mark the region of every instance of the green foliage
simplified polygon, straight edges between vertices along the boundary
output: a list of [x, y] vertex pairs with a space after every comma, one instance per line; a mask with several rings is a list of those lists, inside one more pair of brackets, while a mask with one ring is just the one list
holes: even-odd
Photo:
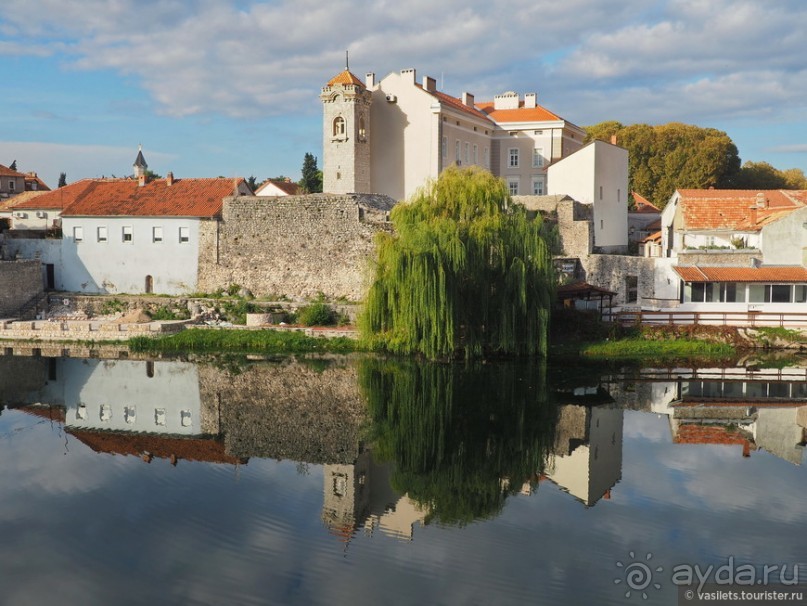
[[664, 207], [675, 189], [690, 188], [731, 187], [740, 168], [740, 161], [736, 146], [726, 133], [715, 129], [677, 123], [653, 126], [645, 124], [625, 126], [618, 122], [610, 121], [587, 127], [587, 141], [595, 139], [610, 141], [612, 135], [617, 135], [617, 144], [629, 150], [629, 189], [640, 193], [660, 208]]
[[723, 359], [732, 357], [736, 352], [730, 344], [684, 339], [650, 340], [643, 337], [637, 337], [586, 345], [580, 350], [583, 356], [604, 359], [634, 360], [638, 361], [674, 359], [680, 360], [691, 359]]
[[360, 321], [363, 338], [372, 347], [399, 353], [420, 353], [433, 359], [450, 357], [461, 349], [467, 358], [498, 354], [545, 355], [550, 308], [553, 300], [553, 268], [548, 247], [541, 235], [543, 227], [540, 216], [530, 221], [523, 206], [512, 204], [505, 183], [482, 169], [450, 167], [406, 203], [397, 205], [390, 214], [396, 233], [381, 233], [377, 235], [375, 276]]
[[241, 298], [232, 300], [223, 300], [219, 305], [218, 310], [222, 317], [234, 324], [242, 325], [246, 324], [246, 313], [256, 313], [260, 309], [253, 303]]
[[110, 315], [126, 311], [128, 309], [128, 305], [123, 301], [115, 298], [108, 300], [104, 301], [99, 310], [99, 315]]
[[760, 190], [783, 189], [807, 189], [807, 180], [802, 170], [793, 168], [785, 171], [777, 169], [768, 163], [746, 161], [734, 179], [733, 187], [740, 189], [756, 189]]
[[322, 173], [317, 166], [317, 158], [310, 153], [305, 153], [302, 168], [302, 177], [299, 183], [300, 186], [305, 193], [317, 193], [322, 192], [323, 182]]
[[367, 401], [373, 429], [373, 456], [395, 463], [391, 483], [397, 491], [407, 494], [428, 511], [426, 522], [463, 525], [478, 519], [493, 517], [501, 510], [508, 496], [517, 493], [526, 481], [534, 481], [541, 473], [554, 441], [557, 408], [548, 402], [544, 365], [532, 363], [512, 363], [451, 365], [371, 358], [362, 360], [359, 366], [359, 382]]
[[339, 316], [331, 306], [322, 301], [315, 301], [315, 302], [298, 310], [296, 314], [296, 319], [298, 323], [307, 326], [327, 326], [336, 324]]
[[346, 353], [356, 350], [356, 341], [343, 337], [331, 339], [310, 337], [298, 332], [283, 332], [270, 330], [200, 329], [189, 329], [164, 337], [134, 337], [128, 340], [129, 348], [135, 352], [161, 352], [174, 353], [197, 352], [233, 352], [290, 353], [327, 352]]

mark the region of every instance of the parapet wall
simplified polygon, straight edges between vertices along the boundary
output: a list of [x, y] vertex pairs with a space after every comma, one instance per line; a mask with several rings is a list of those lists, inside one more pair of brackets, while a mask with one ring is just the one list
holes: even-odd
[[389, 230], [388, 215], [395, 201], [385, 196], [354, 194], [314, 194], [305, 196], [271, 197], [233, 197], [225, 199], [221, 221], [206, 222], [201, 226], [198, 289], [206, 293], [235, 283], [247, 288], [257, 296], [288, 296], [294, 298], [310, 298], [321, 292], [332, 298], [362, 299], [369, 284], [368, 268], [374, 249], [374, 235], [380, 231]]

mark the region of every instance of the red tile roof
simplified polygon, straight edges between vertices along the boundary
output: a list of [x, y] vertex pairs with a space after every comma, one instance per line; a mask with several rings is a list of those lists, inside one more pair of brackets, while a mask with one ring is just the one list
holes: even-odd
[[661, 231], [657, 231], [644, 238], [641, 242], [645, 243], [656, 242], [660, 242], [662, 238], [662, 234]]
[[430, 91], [424, 88], [421, 83], [415, 83], [417, 87], [438, 99], [443, 104], [454, 109], [483, 120], [490, 121], [487, 115], [475, 107], [469, 106], [463, 103], [461, 99], [449, 95], [440, 91]]
[[365, 88], [364, 83], [356, 76], [346, 69], [329, 80], [326, 86], [330, 87], [337, 84], [346, 85], [356, 85]]
[[[683, 215], [685, 229], [733, 229], [745, 231], [758, 231], [765, 225], [782, 217], [807, 204], [807, 191], [766, 190], [686, 190], [679, 190], [681, 211]], [[766, 206], [756, 208], [756, 222], [751, 221], [751, 206], [757, 206], [757, 194], [764, 194]]]
[[288, 195], [296, 195], [300, 193], [300, 187], [297, 183], [290, 181], [276, 180], [272, 179], [268, 179], [261, 184], [257, 189], [258, 190], [271, 183], [273, 185], [284, 192]]
[[707, 267], [691, 266], [683, 267], [677, 266], [673, 268], [685, 282], [753, 282], [776, 283], [807, 283], [807, 268], [799, 266], [740, 267]]
[[85, 194], [87, 190], [91, 187], [94, 181], [89, 179], [84, 179], [54, 190], [42, 192], [27, 192], [17, 197], [26, 197], [14, 206], [21, 210], [29, 210], [52, 209], [60, 210], [75, 202], [77, 198]]
[[226, 453], [223, 442], [214, 439], [196, 438], [182, 438], [140, 433], [131, 433], [104, 431], [96, 431], [68, 428], [68, 432], [96, 452], [113, 454], [130, 455], [142, 457], [145, 452], [156, 458], [170, 459], [172, 455], [178, 460], [183, 460], [230, 464], [245, 463], [246, 459], [237, 458]]
[[630, 212], [643, 213], [660, 213], [660, 209], [654, 205], [645, 198], [636, 192], [631, 192], [634, 199], [635, 210]]
[[9, 198], [0, 200], [0, 211], [6, 211], [15, 208], [20, 208], [22, 209], [29, 208], [33, 199], [46, 193], [46, 191], [25, 191]]
[[25, 187], [26, 191], [50, 191], [50, 188], [44, 182], [36, 173], [27, 173], [25, 176]]
[[23, 173], [13, 170], [3, 165], [0, 165], [0, 176], [7, 177], [26, 177]]
[[679, 444], [707, 444], [730, 445], [745, 445], [749, 444], [749, 440], [742, 434], [731, 428], [719, 426], [691, 425], [680, 425], [674, 439], [674, 443]]
[[524, 101], [519, 101], [519, 109], [502, 109], [496, 110], [493, 102], [476, 103], [478, 109], [497, 123], [520, 122], [555, 121], [563, 120], [558, 115], [539, 105], [533, 108], [524, 108]]
[[[243, 183], [244, 179], [212, 178], [196, 179], [174, 179], [170, 187], [165, 179], [150, 181], [141, 187], [136, 180], [91, 180], [78, 182], [65, 198], [65, 206], [61, 216], [165, 216], [188, 217], [213, 217], [221, 212], [224, 197], [233, 195], [235, 186]], [[48, 193], [36, 199], [40, 201], [47, 197], [56, 198], [71, 185]]]

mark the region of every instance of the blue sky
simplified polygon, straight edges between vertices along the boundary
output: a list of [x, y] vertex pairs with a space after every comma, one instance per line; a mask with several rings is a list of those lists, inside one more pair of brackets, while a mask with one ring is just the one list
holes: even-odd
[[5, 80], [0, 96], [0, 165], [16, 160], [19, 171], [37, 171], [52, 188], [63, 170], [71, 183], [78, 178], [130, 174], [139, 143], [152, 170], [181, 177], [238, 176], [265, 178], [283, 174], [298, 179], [305, 151], [321, 156], [321, 112], [318, 96], [321, 86], [344, 66], [344, 51], [349, 48], [351, 70], [361, 77], [372, 70], [379, 77], [410, 66], [437, 79], [449, 95], [470, 91], [481, 101], [503, 91], [538, 92], [539, 103], [580, 126], [615, 119], [625, 124], [681, 122], [724, 129], [737, 144], [742, 160], [768, 161], [778, 168], [807, 168], [807, 6], [802, 0], [527, 0], [359, 1], [281, 0], [265, 2], [246, 0], [4, 0], [0, 5], [0, 62]]

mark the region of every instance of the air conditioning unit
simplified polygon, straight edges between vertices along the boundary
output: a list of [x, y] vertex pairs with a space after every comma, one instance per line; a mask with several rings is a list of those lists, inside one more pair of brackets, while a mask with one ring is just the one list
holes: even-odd
[[42, 219], [46, 218], [47, 217], [47, 213], [44, 211], [37, 211], [36, 213], [36, 217]]
[[19, 211], [14, 213], [14, 217], [17, 218], [26, 218], [27, 216], [27, 214], [23, 212], [19, 212]]
[[396, 103], [397, 101], [397, 96], [392, 94], [388, 94], [387, 96], [386, 94], [386, 101], [390, 103]]

